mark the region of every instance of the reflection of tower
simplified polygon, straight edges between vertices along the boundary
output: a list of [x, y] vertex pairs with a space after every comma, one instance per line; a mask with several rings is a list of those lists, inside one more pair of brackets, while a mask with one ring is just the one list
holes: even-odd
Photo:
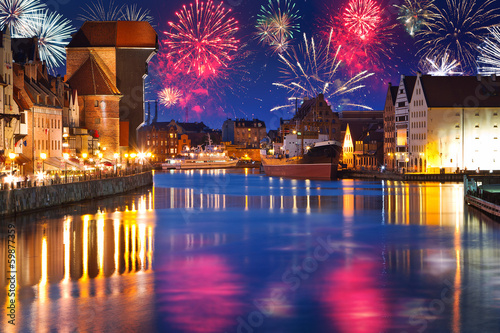
[[185, 110], [185, 121], [186, 123], [189, 122], [189, 117], [187, 116], [189, 116], [188, 112], [188, 108], [186, 105]]

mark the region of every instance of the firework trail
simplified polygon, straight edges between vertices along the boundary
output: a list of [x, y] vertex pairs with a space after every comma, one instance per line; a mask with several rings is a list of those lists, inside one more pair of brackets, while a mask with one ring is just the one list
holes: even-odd
[[198, 77], [206, 77], [217, 76], [219, 70], [225, 70], [233, 58], [233, 54], [238, 51], [240, 42], [233, 35], [238, 31], [237, 22], [234, 18], [229, 16], [230, 10], [226, 10], [222, 3], [216, 6], [209, 0], [205, 3], [197, 0], [194, 5], [184, 6], [176, 15], [178, 19], [178, 23], [170, 22], [171, 32], [164, 32], [166, 38], [164, 44], [168, 49], [168, 56], [175, 61], [177, 69], [183, 69], [188, 73], [195, 72]]
[[[322, 46], [320, 41], [317, 45], [313, 38], [309, 41], [304, 33], [304, 43], [300, 45], [297, 49], [293, 48], [284, 54], [279, 55], [279, 59], [285, 67], [281, 69], [283, 82], [274, 83], [274, 85], [285, 89], [290, 93], [292, 98], [314, 97], [321, 93], [328, 99], [332, 100], [334, 99], [339, 100], [342, 96], [358, 90], [365, 86], [360, 82], [374, 74], [367, 71], [362, 71], [343, 82], [340, 77], [339, 69], [342, 62], [338, 58], [340, 52], [341, 46], [338, 47], [334, 54], [330, 54], [331, 45]], [[346, 103], [336, 103], [338, 104], [359, 106], [361, 105]], [[369, 107], [361, 106], [367, 109], [371, 109]]]
[[455, 71], [460, 65], [460, 64], [456, 59], [450, 60], [448, 54], [444, 54], [446, 55], [438, 61], [437, 59], [426, 59], [428, 65], [426, 71], [428, 75], [437, 76], [463, 75], [463, 73]]
[[78, 19], [82, 21], [116, 21], [120, 20], [123, 16], [122, 12], [124, 5], [119, 6], [114, 4], [114, 0], [110, 0], [109, 4], [107, 9], [106, 9], [102, 0], [98, 0], [98, 1], [91, 4], [87, 4], [87, 8], [80, 8], [83, 12], [78, 15]]
[[176, 105], [179, 101], [182, 95], [181, 91], [174, 87], [166, 87], [158, 93], [158, 98], [161, 104], [162, 104], [167, 107], [170, 107]]
[[386, 59], [390, 59], [392, 55], [392, 47], [395, 43], [393, 36], [393, 29], [397, 26], [394, 24], [390, 24], [388, 20], [383, 14], [383, 9], [372, 0], [350, 0], [346, 6], [342, 7], [336, 11], [329, 9], [326, 11], [333, 13], [324, 20], [321, 25], [321, 34], [327, 42], [332, 48], [331, 52], [334, 54], [340, 45], [341, 47], [337, 57], [343, 62], [350, 73], [355, 73], [362, 70], [377, 71], [384, 67], [387, 62]]
[[483, 75], [500, 74], [500, 26], [489, 28], [492, 39], [486, 38], [484, 44], [479, 47], [480, 51], [480, 54], [477, 60], [478, 64], [478, 70], [479, 74]]
[[434, 4], [434, 0], [404, 0], [404, 4], [400, 6], [398, 4], [393, 6], [399, 9], [399, 15], [398, 19], [404, 26], [407, 32], [413, 37], [415, 33], [419, 31], [424, 27], [428, 28], [432, 25], [432, 21], [437, 17], [436, 11], [437, 9]]
[[294, 3], [289, 0], [269, 0], [267, 6], [263, 5], [262, 4], [260, 13], [258, 16], [256, 28], [259, 41], [264, 45], [269, 45], [274, 52], [281, 53], [285, 51], [290, 41], [293, 37], [293, 33], [299, 30], [300, 26], [298, 21], [300, 17]]
[[422, 60], [443, 58], [447, 53], [452, 59], [456, 59], [460, 64], [460, 68], [462, 72], [474, 72], [477, 66], [476, 59], [477, 50], [484, 41], [488, 33], [488, 28], [494, 26], [496, 20], [500, 15], [500, 10], [496, 4], [496, 0], [487, 0], [478, 2], [473, 0], [446, 0], [446, 8], [442, 9], [436, 8], [436, 18], [433, 19], [428, 29], [423, 29], [417, 32], [416, 36], [420, 45], [420, 49], [417, 54], [422, 55]]
[[45, 4], [37, 0], [0, 0], [0, 27], [2, 30], [6, 27], [10, 28], [11, 35], [24, 36], [29, 35], [33, 35], [33, 27], [37, 22], [41, 20], [41, 13], [46, 8]]
[[147, 9], [145, 10], [139, 7], [135, 4], [131, 5], [126, 5], [122, 7], [120, 20], [125, 21], [144, 21], [149, 23], [153, 26], [153, 18], [150, 13], [150, 10]]

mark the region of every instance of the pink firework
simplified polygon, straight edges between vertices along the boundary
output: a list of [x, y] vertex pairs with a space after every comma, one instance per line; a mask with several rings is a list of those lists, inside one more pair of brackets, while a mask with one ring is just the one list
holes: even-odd
[[370, 38], [382, 21], [381, 14], [381, 7], [371, 0], [351, 0], [345, 9], [342, 18], [344, 25], [350, 33], [352, 33], [358, 36], [362, 39]]
[[200, 78], [216, 76], [219, 70], [227, 68], [239, 46], [239, 40], [233, 36], [238, 30], [238, 21], [229, 15], [231, 9], [225, 9], [222, 2], [216, 6], [212, 1], [202, 2], [196, 0], [195, 4], [184, 5], [180, 11], [175, 13], [178, 19], [177, 23], [169, 22], [171, 29], [164, 32], [166, 38], [164, 42], [169, 56], [175, 64], [176, 69], [182, 70], [187, 74], [194, 72]]
[[336, 10], [328, 7], [326, 11], [332, 13], [322, 21], [320, 27], [322, 35], [332, 47], [332, 51], [336, 51], [340, 47], [338, 57], [346, 66], [350, 73], [358, 72], [362, 70], [379, 71], [384, 67], [387, 59], [391, 58], [392, 54], [392, 46], [395, 45], [394, 36], [394, 29], [397, 25], [390, 23], [388, 17], [384, 16], [382, 6], [373, 0], [348, 0], [344, 6]]

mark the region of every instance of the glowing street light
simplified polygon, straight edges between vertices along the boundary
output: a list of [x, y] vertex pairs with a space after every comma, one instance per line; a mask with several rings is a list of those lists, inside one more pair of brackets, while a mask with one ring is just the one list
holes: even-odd
[[44, 174], [44, 162], [47, 157], [47, 154], [42, 152], [40, 155], [40, 157], [42, 160], [42, 171]]
[[114, 153], [113, 158], [114, 156], [115, 162], [114, 169], [115, 173], [115, 177], [117, 174], [117, 162], [119, 156], [121, 156], [117, 153]]
[[67, 160], [69, 159], [69, 155], [68, 153], [64, 153], [63, 156], [63, 157], [65, 161], [65, 183], [67, 183]]

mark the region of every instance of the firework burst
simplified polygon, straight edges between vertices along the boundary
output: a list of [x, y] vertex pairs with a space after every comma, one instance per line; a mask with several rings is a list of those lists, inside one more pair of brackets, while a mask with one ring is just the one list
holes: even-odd
[[33, 34], [33, 26], [40, 21], [42, 12], [46, 7], [44, 4], [37, 0], [0, 0], [0, 26], [2, 30], [7, 26], [9, 28], [12, 35], [22, 36], [31, 35]]
[[486, 37], [484, 44], [480, 46], [480, 54], [477, 60], [478, 64], [478, 70], [479, 74], [483, 75], [500, 74], [500, 26], [489, 28], [492, 39]]
[[423, 27], [429, 28], [433, 19], [437, 18], [436, 12], [436, 8], [434, 4], [434, 0], [405, 0], [403, 6], [395, 5], [393, 6], [399, 9], [399, 15], [398, 19], [404, 26], [407, 32], [412, 36]]
[[238, 31], [237, 22], [234, 18], [229, 16], [230, 10], [226, 10], [222, 3], [216, 6], [209, 0], [206, 3], [196, 0], [195, 5], [183, 6], [182, 10], [175, 13], [178, 19], [178, 23], [170, 22], [171, 32], [164, 32], [166, 38], [164, 44], [168, 49], [168, 54], [170, 58], [174, 60], [176, 69], [184, 69], [187, 73], [195, 72], [198, 77], [207, 77], [216, 76], [219, 70], [227, 68], [229, 63], [233, 58], [233, 54], [238, 51], [239, 41], [233, 35]]
[[293, 37], [293, 33], [299, 30], [300, 26], [298, 22], [300, 17], [294, 3], [288, 0], [269, 0], [267, 6], [263, 5], [257, 20], [257, 35], [261, 44], [268, 45], [276, 52], [281, 53], [285, 51], [290, 41]]
[[98, 1], [91, 4], [87, 4], [87, 8], [80, 8], [83, 12], [78, 15], [78, 19], [82, 21], [116, 21], [120, 20], [123, 16], [122, 10], [124, 6], [115, 5], [114, 0], [110, 0], [108, 7], [106, 8], [102, 0], [98, 0]]
[[158, 97], [161, 104], [165, 105], [166, 107], [170, 107], [176, 105], [181, 97], [182, 95], [181, 91], [174, 87], [166, 87], [158, 93]]
[[[281, 70], [283, 82], [274, 83], [274, 85], [285, 89], [292, 95], [291, 98], [316, 97], [319, 93], [324, 94], [327, 99], [335, 99], [339, 100], [342, 96], [358, 90], [365, 86], [360, 82], [374, 74], [365, 70], [343, 81], [340, 77], [339, 69], [342, 62], [338, 58], [341, 47], [339, 46], [334, 54], [330, 54], [331, 45], [322, 46], [320, 41], [318, 45], [312, 37], [309, 42], [304, 33], [304, 43], [300, 45], [297, 49], [293, 48], [284, 54], [279, 55], [279, 59], [285, 67]], [[360, 106], [360, 105], [349, 103], [336, 103], [339, 104]], [[363, 106], [362, 107], [369, 109], [369, 107]]]
[[443, 76], [460, 75], [464, 74], [461, 72], [455, 71], [461, 64], [455, 59], [449, 59], [448, 54], [444, 54], [446, 55], [438, 61], [437, 59], [426, 59], [428, 66], [427, 65], [428, 70], [426, 71], [428, 75], [437, 76]]
[[338, 56], [341, 61], [346, 65], [350, 73], [354, 73], [366, 69], [372, 71], [377, 71], [384, 67], [384, 59], [390, 59], [392, 54], [392, 47], [395, 43], [393, 36], [393, 30], [397, 24], [390, 24], [388, 19], [383, 16], [381, 7], [371, 0], [350, 0], [345, 7], [342, 7], [336, 11], [328, 7], [326, 11], [332, 13], [324, 19], [321, 25], [322, 36], [332, 48], [331, 52], [335, 53], [337, 49], [341, 46]]
[[[69, 42], [72, 33], [76, 32], [76, 29], [72, 26], [71, 21], [65, 18], [61, 15], [54, 12], [50, 13], [46, 10], [41, 15], [42, 19], [36, 22], [33, 28], [34, 35], [38, 38], [38, 46], [41, 60], [45, 60], [49, 68], [53, 69], [61, 65], [64, 65], [66, 56], [65, 47]], [[31, 35], [20, 36], [23, 37], [31, 37]]]
[[488, 28], [492, 27], [500, 15], [500, 11], [495, 0], [487, 0], [479, 2], [472, 0], [446, 0], [447, 5], [445, 9], [436, 9], [436, 17], [429, 26], [429, 29], [423, 29], [415, 33], [421, 46], [418, 54], [422, 55], [422, 62], [426, 59], [436, 59], [443, 58], [447, 53], [452, 59], [456, 59], [460, 64], [460, 68], [462, 72], [474, 72], [477, 66], [476, 59], [476, 54], [480, 44], [482, 44], [488, 32]]
[[150, 13], [151, 12], [147, 9], [145, 10], [139, 7], [135, 4], [131, 5], [125, 5], [121, 10], [121, 15], [120, 20], [127, 21], [145, 21], [153, 25], [153, 18]]
[[361, 39], [369, 39], [373, 34], [382, 21], [381, 12], [381, 8], [372, 0], [351, 0], [345, 9], [342, 18], [343, 23], [349, 33], [356, 35]]

